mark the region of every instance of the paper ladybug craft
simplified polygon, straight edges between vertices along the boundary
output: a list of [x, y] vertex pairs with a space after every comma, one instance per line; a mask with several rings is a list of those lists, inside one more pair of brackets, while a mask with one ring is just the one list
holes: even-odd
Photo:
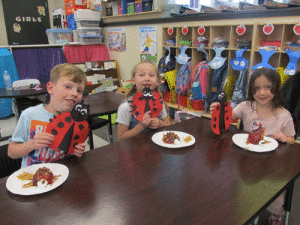
[[217, 100], [217, 102], [221, 103], [217, 105], [212, 114], [211, 123], [211, 127], [214, 133], [219, 135], [220, 134], [228, 129], [230, 125], [232, 117], [232, 109], [229, 103], [228, 101], [227, 103], [227, 97], [225, 93], [223, 92], [222, 92], [218, 95]]
[[161, 112], [163, 108], [163, 100], [159, 93], [156, 92], [151, 90], [151, 89], [147, 87], [142, 90], [142, 91], [135, 94], [135, 95], [130, 102], [131, 112], [132, 114], [137, 120], [142, 121], [145, 113], [149, 111], [151, 111], [151, 117], [154, 118], [158, 116]]
[[90, 130], [89, 123], [88, 125], [87, 119], [89, 115], [89, 105], [85, 105], [82, 100], [74, 106], [71, 112], [60, 113], [52, 118], [46, 128], [46, 132], [54, 135], [54, 140], [49, 147], [55, 150], [59, 149], [63, 151], [68, 154], [72, 154], [76, 145], [80, 143], [84, 143], [88, 137]]

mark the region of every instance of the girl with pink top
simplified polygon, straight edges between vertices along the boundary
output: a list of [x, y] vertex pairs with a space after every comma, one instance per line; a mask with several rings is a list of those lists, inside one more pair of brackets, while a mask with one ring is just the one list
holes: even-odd
[[[269, 68], [261, 68], [255, 70], [251, 76], [249, 83], [248, 94], [247, 100], [239, 104], [233, 109], [232, 120], [238, 118], [243, 120], [244, 130], [251, 132], [251, 128], [254, 122], [262, 124], [265, 128], [265, 136], [270, 136], [279, 141], [285, 143], [294, 144], [295, 140], [294, 137], [295, 133], [293, 120], [291, 114], [281, 105], [280, 88], [280, 77], [277, 71]], [[269, 225], [282, 225], [281, 218], [285, 213], [283, 206], [285, 197], [285, 192], [277, 198], [267, 209], [272, 215], [269, 220]], [[218, 103], [215, 102], [210, 105], [210, 112], [212, 112]]]

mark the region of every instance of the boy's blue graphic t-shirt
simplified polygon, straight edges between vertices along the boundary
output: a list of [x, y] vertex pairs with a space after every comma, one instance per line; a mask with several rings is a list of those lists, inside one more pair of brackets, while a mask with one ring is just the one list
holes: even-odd
[[[24, 143], [34, 138], [35, 134], [39, 132], [45, 131], [50, 119], [53, 118], [54, 115], [46, 110], [42, 104], [37, 106], [29, 108], [22, 112], [22, 113], [14, 133], [10, 140], [16, 142]], [[46, 147], [42, 147], [34, 150], [27, 155], [22, 158], [22, 162], [21, 167], [22, 168], [35, 164], [37, 164], [56, 161], [65, 157], [67, 155], [61, 150], [54, 150], [50, 148]]]

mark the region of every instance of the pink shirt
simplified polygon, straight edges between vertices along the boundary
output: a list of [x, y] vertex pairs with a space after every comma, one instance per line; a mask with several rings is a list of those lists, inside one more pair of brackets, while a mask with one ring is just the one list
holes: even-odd
[[244, 129], [245, 130], [249, 132], [253, 131], [252, 130], [252, 126], [254, 122], [260, 123], [265, 127], [266, 131], [266, 136], [271, 136], [277, 133], [282, 132], [286, 135], [289, 136], [294, 136], [295, 134], [294, 125], [292, 117], [289, 111], [285, 109], [283, 110], [281, 114], [276, 117], [275, 116], [271, 118], [262, 118], [257, 115], [256, 108], [256, 102], [254, 101], [251, 107], [251, 102], [249, 101], [244, 101], [236, 106], [233, 110], [237, 117], [243, 121]]

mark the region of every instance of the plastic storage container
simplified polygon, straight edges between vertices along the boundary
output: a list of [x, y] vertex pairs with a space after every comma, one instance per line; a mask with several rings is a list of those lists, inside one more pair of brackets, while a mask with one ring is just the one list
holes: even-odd
[[96, 26], [98, 29], [100, 22], [100, 20], [76, 20], [76, 22], [77, 28], [86, 27], [91, 27], [95, 28]]
[[102, 42], [102, 40], [103, 36], [101, 35], [79, 35], [78, 37], [78, 41], [82, 44], [101, 44]]
[[93, 35], [91, 36], [99, 35], [97, 36], [101, 35], [102, 32], [102, 28], [98, 27], [99, 28], [92, 28], [80, 27], [82, 28], [77, 28], [77, 30], [78, 36], [87, 35]]
[[85, 9], [80, 9], [74, 12], [74, 16], [75, 20], [99, 20], [100, 22], [101, 18], [101, 14], [100, 11], [91, 10]]
[[63, 44], [68, 42], [72, 42], [73, 33], [72, 30], [68, 29], [47, 29], [46, 31], [48, 38], [49, 44]]

